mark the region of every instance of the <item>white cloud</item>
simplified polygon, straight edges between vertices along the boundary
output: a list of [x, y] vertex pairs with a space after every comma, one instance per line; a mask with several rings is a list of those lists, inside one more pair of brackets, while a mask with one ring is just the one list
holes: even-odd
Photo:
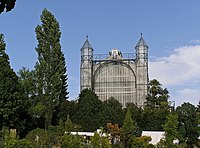
[[171, 96], [176, 99], [177, 99], [178, 104], [185, 102], [189, 102], [194, 103], [198, 103], [200, 96], [200, 45], [195, 45], [191, 46], [185, 46], [174, 49], [172, 53], [168, 56], [160, 58], [155, 59], [154, 61], [150, 61], [149, 64], [149, 69], [150, 79], [157, 79], [163, 86], [168, 88], [171, 92], [172, 89], [172, 94]]
[[200, 46], [186, 46], [175, 49], [173, 53], [167, 57], [158, 58], [154, 61], [150, 61], [149, 64], [149, 69], [150, 77], [151, 79], [155, 78], [157, 79], [164, 84], [168, 86], [173, 85], [178, 85], [186, 83], [195, 82], [193, 81], [199, 82], [200, 77]]
[[200, 44], [200, 40], [192, 40], [188, 43]]

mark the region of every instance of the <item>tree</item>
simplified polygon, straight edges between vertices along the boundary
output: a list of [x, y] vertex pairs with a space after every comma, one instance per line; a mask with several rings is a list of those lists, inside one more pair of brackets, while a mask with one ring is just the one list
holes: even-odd
[[169, 114], [169, 116], [167, 116], [167, 118], [166, 122], [163, 126], [163, 128], [165, 132], [165, 138], [166, 146], [170, 148], [173, 148], [174, 147], [173, 140], [178, 139], [179, 139], [178, 128], [178, 115], [176, 114]]
[[198, 125], [197, 114], [197, 110], [195, 106], [189, 103], [183, 103], [182, 105], [177, 107], [176, 111], [178, 115], [179, 125], [178, 127], [180, 135], [180, 140], [181, 144], [182, 142], [187, 144], [189, 148], [191, 147], [192, 148], [197, 141], [199, 135], [198, 132]]
[[149, 88], [148, 95], [146, 99], [147, 100], [146, 103], [147, 107], [156, 108], [154, 107], [159, 107], [163, 108], [164, 107], [168, 107], [168, 103], [169, 93], [167, 89], [165, 88], [163, 89], [161, 84], [156, 79], [149, 81]]
[[137, 123], [136, 124], [134, 120], [132, 120], [131, 115], [131, 113], [129, 109], [128, 108], [124, 121], [124, 123], [121, 129], [121, 140], [125, 148], [128, 147], [130, 147], [131, 141], [131, 139], [132, 141], [134, 137], [139, 136], [140, 136], [141, 133], [139, 133]]
[[45, 129], [41, 129], [37, 128], [31, 131], [27, 134], [25, 139], [26, 139], [31, 142], [31, 146], [36, 147], [45, 147], [49, 146], [50, 140], [49, 132], [44, 130]]
[[146, 99], [147, 101], [145, 102], [146, 104], [143, 111], [143, 120], [141, 125], [143, 126], [142, 129], [145, 130], [163, 130], [163, 128], [162, 126], [165, 122], [166, 118], [170, 112], [170, 109], [168, 103], [169, 93], [167, 89], [165, 88], [163, 89], [161, 84], [156, 79], [149, 81], [149, 86], [148, 95]]
[[44, 9], [41, 16], [42, 26], [38, 25], [35, 30], [38, 42], [38, 44], [36, 50], [38, 54], [38, 61], [36, 64], [35, 69], [36, 77], [37, 89], [36, 93], [39, 99], [39, 103], [43, 106], [43, 114], [45, 121], [45, 129], [48, 129], [48, 126], [51, 124], [53, 112], [54, 112], [56, 108], [62, 101], [67, 99], [68, 92], [67, 91], [67, 79], [65, 61], [64, 55], [61, 50], [60, 40], [61, 34], [59, 27], [59, 24], [54, 16], [48, 10]]
[[35, 79], [35, 75], [34, 70], [30, 71], [30, 70], [25, 68], [24, 66], [22, 69], [20, 69], [18, 73], [20, 82], [23, 88], [24, 89], [27, 96], [27, 97], [31, 97], [35, 95], [36, 93], [36, 88]]
[[68, 132], [72, 132], [74, 129], [74, 125], [71, 120], [68, 114], [67, 119], [65, 123], [65, 131]]
[[76, 107], [77, 103], [73, 100], [72, 101], [66, 100], [63, 99], [55, 109], [55, 111], [53, 113], [52, 121], [52, 125], [58, 125], [59, 121], [62, 120], [66, 120], [68, 114], [71, 118], [75, 113], [76, 111]]
[[152, 140], [151, 137], [147, 136], [140, 136], [142, 137], [138, 137], [134, 138], [131, 144], [131, 148], [147, 148], [148, 146], [150, 141]]
[[3, 34], [0, 34], [0, 129], [4, 126], [5, 126], [9, 128], [16, 128], [19, 134], [24, 128], [24, 115], [25, 117], [27, 113], [26, 110], [27, 104], [27, 100], [23, 89], [18, 80], [18, 78], [13, 69], [11, 69], [9, 61], [9, 56], [5, 53], [6, 48], [6, 44], [4, 42], [4, 38]]
[[[26, 125], [26, 128], [28, 132], [36, 128], [37, 127], [41, 127], [39, 128], [45, 127], [40, 123], [39, 123], [41, 119], [40, 118], [42, 111], [40, 111], [44, 109], [43, 105], [38, 103], [38, 97], [36, 95], [36, 87], [35, 76], [35, 72], [36, 71], [27, 69], [24, 67], [21, 69], [20, 69], [18, 73], [19, 77], [19, 81], [25, 92], [26, 96], [28, 99], [28, 113]], [[42, 125], [43, 126], [38, 126], [38, 125]]]
[[127, 103], [127, 109], [129, 109], [131, 113], [132, 117], [132, 119], [134, 119], [136, 123], [137, 123], [141, 130], [143, 128], [145, 123], [143, 121], [143, 114], [144, 110], [140, 107], [139, 108], [136, 104], [132, 103]]
[[102, 101], [99, 100], [97, 96], [92, 90], [86, 89], [82, 91], [79, 96], [79, 100], [78, 101], [76, 110], [77, 110], [72, 121], [77, 124], [80, 125], [81, 125], [83, 131], [96, 131], [96, 129], [100, 127], [100, 120], [101, 112], [103, 108], [103, 104]]
[[145, 107], [143, 111], [142, 112], [142, 120], [141, 129], [144, 130], [158, 131], [162, 131], [163, 129], [162, 125], [166, 122], [166, 119], [170, 112], [169, 109], [165, 108], [153, 108]]
[[[200, 124], [200, 100], [199, 103], [197, 106], [197, 114], [198, 124], [199, 126]], [[200, 127], [198, 126], [198, 131], [200, 135]]]
[[2, 13], [6, 7], [6, 12], [10, 11], [14, 8], [16, 0], [0, 0], [0, 13]]
[[122, 104], [117, 100], [111, 97], [111, 98], [106, 101], [103, 102], [103, 108], [100, 118], [101, 126], [105, 127], [106, 125], [106, 123], [110, 123], [117, 124], [120, 126], [122, 126], [125, 115], [122, 108]]
[[61, 147], [68, 148], [81, 148], [85, 147], [83, 146], [85, 142], [85, 139], [82, 137], [78, 135], [71, 135], [65, 134], [62, 139]]
[[107, 123], [107, 131], [110, 135], [111, 143], [114, 144], [119, 144], [120, 138], [120, 130], [118, 124], [114, 124], [114, 125], [111, 123]]
[[107, 137], [103, 137], [99, 134], [96, 132], [95, 132], [93, 137], [91, 137], [91, 143], [94, 148], [111, 148], [111, 144], [109, 143], [109, 139]]

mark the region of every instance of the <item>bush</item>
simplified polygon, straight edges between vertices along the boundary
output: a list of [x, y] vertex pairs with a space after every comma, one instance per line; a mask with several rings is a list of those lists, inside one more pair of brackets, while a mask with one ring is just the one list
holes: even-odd
[[84, 144], [83, 139], [83, 138], [77, 135], [71, 135], [65, 134], [62, 139], [62, 145], [61, 143], [62, 147], [66, 148], [64, 147], [69, 148], [82, 148], [83, 146], [83, 142]]
[[[32, 148], [31, 143], [31, 142], [25, 139], [21, 139], [23, 140], [17, 140], [13, 143], [13, 145], [14, 143], [13, 148]], [[10, 148], [11, 148], [11, 147], [10, 146]]]
[[148, 144], [145, 148], [154, 148], [156, 147], [152, 144]]
[[42, 129], [36, 128], [38, 129], [35, 129], [29, 132], [25, 139], [26, 139], [31, 142], [31, 143], [33, 147], [44, 146], [48, 146], [50, 145], [49, 134], [49, 133]]

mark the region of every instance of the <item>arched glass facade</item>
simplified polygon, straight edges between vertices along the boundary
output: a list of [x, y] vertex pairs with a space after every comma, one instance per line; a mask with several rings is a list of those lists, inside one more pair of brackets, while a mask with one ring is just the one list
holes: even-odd
[[114, 61], [116, 60], [112, 61], [106, 61], [95, 65], [95, 69], [93, 79], [94, 77], [93, 84], [95, 93], [97, 94], [100, 100], [105, 101], [110, 98], [113, 97], [121, 103], [122, 103], [122, 106], [125, 106], [127, 102], [131, 102], [135, 103], [137, 102], [136, 97], [136, 79], [135, 74], [131, 66], [135, 65], [132, 63], [128, 63], [120, 61]]

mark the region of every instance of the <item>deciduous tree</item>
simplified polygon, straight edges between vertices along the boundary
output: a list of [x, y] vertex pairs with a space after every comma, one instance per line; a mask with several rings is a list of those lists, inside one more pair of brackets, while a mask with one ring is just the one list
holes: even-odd
[[36, 92], [35, 76], [34, 70], [30, 71], [30, 70], [25, 68], [24, 66], [22, 69], [20, 69], [18, 73], [20, 82], [23, 88], [24, 89], [27, 96], [27, 97], [31, 98], [29, 97], [35, 96]]
[[48, 11], [49, 10], [44, 9], [41, 16], [42, 25], [38, 25], [35, 30], [38, 42], [38, 44], [36, 50], [38, 54], [38, 61], [36, 64], [35, 68], [37, 88], [37, 93], [36, 93], [38, 97], [40, 102], [39, 102], [43, 109], [43, 115], [45, 119], [45, 129], [48, 129], [48, 126], [51, 124], [53, 112], [54, 112], [56, 108], [61, 102], [63, 100], [67, 99], [68, 92], [67, 91], [67, 79], [65, 61], [64, 55], [61, 50], [60, 40], [61, 34], [59, 26], [59, 24], [53, 14]]
[[176, 112], [178, 113], [179, 127], [179, 132], [181, 137], [180, 142], [184, 142], [187, 143], [188, 147], [191, 148], [196, 144], [199, 135], [198, 132], [198, 125], [197, 114], [197, 110], [195, 106], [189, 103], [183, 103], [182, 105], [177, 107]]

